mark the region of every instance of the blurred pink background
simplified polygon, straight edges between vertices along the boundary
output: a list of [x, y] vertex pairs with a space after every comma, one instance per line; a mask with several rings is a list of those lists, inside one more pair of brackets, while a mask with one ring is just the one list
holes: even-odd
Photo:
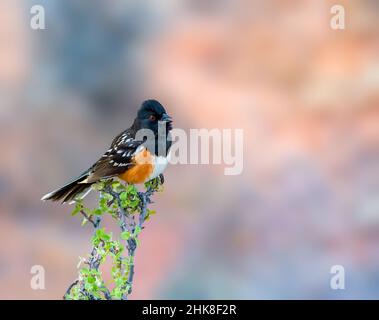
[[[374, 0], [337, 2], [346, 9], [346, 30], [330, 29], [330, 9], [336, 2], [319, 0], [295, 1], [213, 0], [169, 1], [73, 0], [39, 1], [1, 0], [0, 8], [0, 241], [0, 299], [61, 299], [68, 286], [76, 277], [78, 259], [89, 251], [91, 226], [81, 227], [79, 218], [70, 216], [71, 208], [67, 205], [40, 202], [41, 195], [64, 183], [91, 165], [107, 148], [114, 136], [130, 125], [142, 100], [154, 97], [164, 104], [179, 128], [243, 128], [245, 135], [244, 174], [237, 176], [224, 176], [222, 166], [202, 165], [178, 165], [167, 168], [164, 194], [155, 195], [153, 208], [159, 213], [148, 222], [136, 255], [136, 275], [132, 299], [227, 299], [311, 299], [379, 298], [379, 2]], [[46, 14], [46, 31], [30, 29], [30, 7], [42, 3]], [[330, 267], [343, 264], [346, 273], [345, 290], [331, 290]], [[31, 290], [32, 265], [43, 265], [46, 271], [46, 290]], [[108, 230], [117, 228], [109, 219], [105, 224]]]

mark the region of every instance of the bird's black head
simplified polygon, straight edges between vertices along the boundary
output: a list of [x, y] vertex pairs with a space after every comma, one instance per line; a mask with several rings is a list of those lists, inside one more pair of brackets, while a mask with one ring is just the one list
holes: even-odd
[[145, 100], [142, 104], [138, 112], [137, 117], [133, 126], [136, 133], [141, 129], [146, 129], [151, 130], [154, 134], [154, 141], [149, 141], [144, 135], [145, 145], [146, 147], [157, 155], [161, 155], [166, 156], [172, 144], [171, 139], [169, 139], [169, 134], [172, 129], [172, 119], [167, 113], [165, 109], [158, 101], [154, 100]]
[[137, 115], [138, 124], [140, 129], [149, 129], [156, 133], [158, 132], [158, 125], [161, 120], [166, 126], [166, 132], [172, 130], [172, 119], [167, 113], [165, 109], [158, 101], [154, 100], [147, 100], [142, 103]]

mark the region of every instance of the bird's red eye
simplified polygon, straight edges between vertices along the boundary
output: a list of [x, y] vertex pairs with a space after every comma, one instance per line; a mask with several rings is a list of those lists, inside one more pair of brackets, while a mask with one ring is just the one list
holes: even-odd
[[156, 121], [156, 116], [152, 115], [150, 115], [149, 120], [152, 121]]

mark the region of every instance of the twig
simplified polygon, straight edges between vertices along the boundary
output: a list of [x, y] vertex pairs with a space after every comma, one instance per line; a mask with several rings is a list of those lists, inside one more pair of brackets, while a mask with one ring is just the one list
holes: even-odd
[[80, 212], [84, 217], [87, 221], [91, 222], [91, 224], [95, 227], [93, 228], [97, 228], [101, 220], [97, 219], [95, 220], [97, 221], [93, 221], [92, 217], [86, 214], [84, 210], [81, 210]]
[[71, 290], [74, 286], [78, 284], [79, 280], [78, 279], [76, 280], [69, 286], [64, 295], [63, 298], [63, 299], [67, 298], [65, 297], [70, 294]]

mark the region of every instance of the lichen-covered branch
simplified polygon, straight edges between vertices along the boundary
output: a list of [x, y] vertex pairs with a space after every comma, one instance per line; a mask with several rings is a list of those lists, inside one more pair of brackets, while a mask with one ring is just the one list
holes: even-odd
[[[109, 180], [99, 182], [92, 188], [100, 193], [99, 202], [97, 208], [91, 209], [85, 207], [82, 200], [77, 200], [73, 215], [81, 214], [83, 218], [82, 226], [90, 222], [94, 229], [94, 233], [91, 240], [92, 248], [87, 257], [81, 261], [85, 266], [80, 269], [78, 278], [68, 287], [63, 299], [76, 300], [108, 300], [117, 299], [126, 300], [132, 292], [134, 273], [134, 261], [135, 253], [139, 243], [138, 236], [144, 227], [144, 223], [155, 212], [147, 208], [153, 194], [161, 189], [162, 178], [157, 178], [145, 183], [145, 191], [139, 192], [134, 185], [125, 185], [118, 181]], [[101, 220], [105, 214], [110, 214], [118, 224], [120, 228], [120, 239], [113, 239], [112, 233], [108, 233], [101, 226]], [[112, 259], [112, 283], [107, 284], [103, 281], [101, 266], [108, 256]]]

